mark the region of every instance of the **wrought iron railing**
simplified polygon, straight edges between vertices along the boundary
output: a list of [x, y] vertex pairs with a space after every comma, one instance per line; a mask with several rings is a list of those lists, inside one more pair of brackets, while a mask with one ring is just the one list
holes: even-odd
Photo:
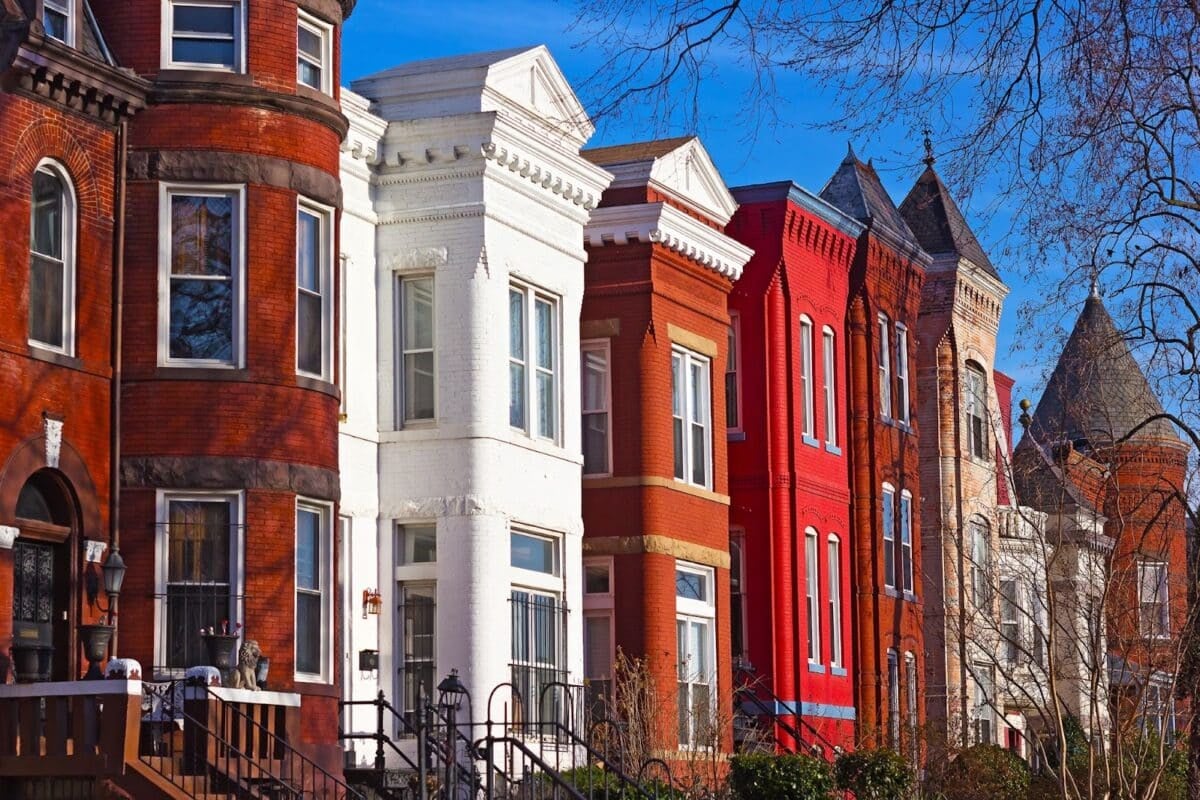
[[803, 748], [820, 757], [832, 762], [841, 749], [833, 744], [797, 710], [793, 713], [779, 711], [787, 706], [767, 685], [750, 670], [740, 668], [735, 670], [735, 712], [757, 722], [754, 731], [765, 738], [765, 742], [752, 742], [749, 736], [736, 743], [746, 747], [755, 743], [768, 745], [773, 749], [796, 753]]

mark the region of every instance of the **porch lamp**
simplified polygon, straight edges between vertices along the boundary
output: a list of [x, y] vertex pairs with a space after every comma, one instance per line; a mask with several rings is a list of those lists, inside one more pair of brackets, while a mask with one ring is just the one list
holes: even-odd
[[461, 707], [461, 699], [469, 694], [466, 688], [459, 678], [457, 669], [452, 669], [449, 675], [438, 684], [439, 700], [439, 705], [445, 709], [457, 709]]
[[445, 784], [447, 788], [456, 787], [459, 779], [457, 715], [463, 696], [469, 698], [469, 692], [459, 678], [457, 669], [453, 669], [438, 685], [439, 705], [445, 712], [446, 730], [445, 752], [447, 755], [445, 769]]
[[105, 592], [110, 599], [110, 605], [120, 594], [126, 572], [126, 565], [118, 550], [113, 548], [102, 566], [103, 577]]

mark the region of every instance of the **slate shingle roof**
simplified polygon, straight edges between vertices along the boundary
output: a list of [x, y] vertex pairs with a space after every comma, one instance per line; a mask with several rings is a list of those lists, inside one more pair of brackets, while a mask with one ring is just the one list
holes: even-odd
[[868, 225], [875, 230], [883, 230], [902, 243], [911, 245], [915, 249], [920, 249], [920, 244], [882, 184], [872, 164], [861, 162], [851, 149], [820, 193], [819, 197], [853, 218]]
[[1125, 439], [1181, 441], [1173, 425], [1167, 419], [1158, 419], [1131, 433], [1140, 424], [1154, 415], [1163, 413], [1163, 408], [1100, 297], [1094, 292], [1087, 300], [1033, 415], [1030, 431], [1040, 442], [1047, 443], [1069, 440], [1085, 451], [1090, 445], [1102, 445]]
[[952, 253], [968, 260], [998, 280], [999, 274], [982, 248], [950, 194], [933, 167], [929, 165], [900, 205], [899, 211], [924, 249], [932, 255]]

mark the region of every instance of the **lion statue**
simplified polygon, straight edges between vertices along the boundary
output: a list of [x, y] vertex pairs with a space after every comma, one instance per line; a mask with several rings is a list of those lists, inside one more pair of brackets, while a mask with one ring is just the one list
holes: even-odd
[[239, 689], [258, 690], [256, 675], [257, 667], [262, 654], [257, 641], [253, 640], [245, 640], [239, 650], [239, 659], [231, 677], [230, 688]]

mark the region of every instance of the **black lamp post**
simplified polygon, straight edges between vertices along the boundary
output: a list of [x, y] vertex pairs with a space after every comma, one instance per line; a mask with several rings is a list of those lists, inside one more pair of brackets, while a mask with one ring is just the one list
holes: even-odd
[[115, 612], [126, 571], [125, 563], [117, 550], [113, 548], [102, 567], [104, 589], [108, 600], [107, 607], [100, 604], [98, 597], [98, 588], [94, 579], [87, 581], [87, 592], [90, 602], [109, 616], [109, 624], [80, 625], [79, 629], [83, 644], [85, 657], [89, 663], [89, 668], [83, 679], [99, 679], [103, 677], [98, 664], [103, 660], [110, 645], [115, 639]]
[[452, 669], [449, 675], [438, 684], [439, 699], [438, 704], [445, 714], [447, 726], [445, 791], [448, 798], [456, 797], [458, 793], [456, 788], [458, 773], [457, 712], [461, 707], [462, 697], [469, 697], [469, 692], [459, 678], [457, 669]]
[[118, 550], [114, 546], [102, 567], [105, 593], [110, 598], [110, 609], [115, 603], [121, 591], [126, 571], [126, 565]]

